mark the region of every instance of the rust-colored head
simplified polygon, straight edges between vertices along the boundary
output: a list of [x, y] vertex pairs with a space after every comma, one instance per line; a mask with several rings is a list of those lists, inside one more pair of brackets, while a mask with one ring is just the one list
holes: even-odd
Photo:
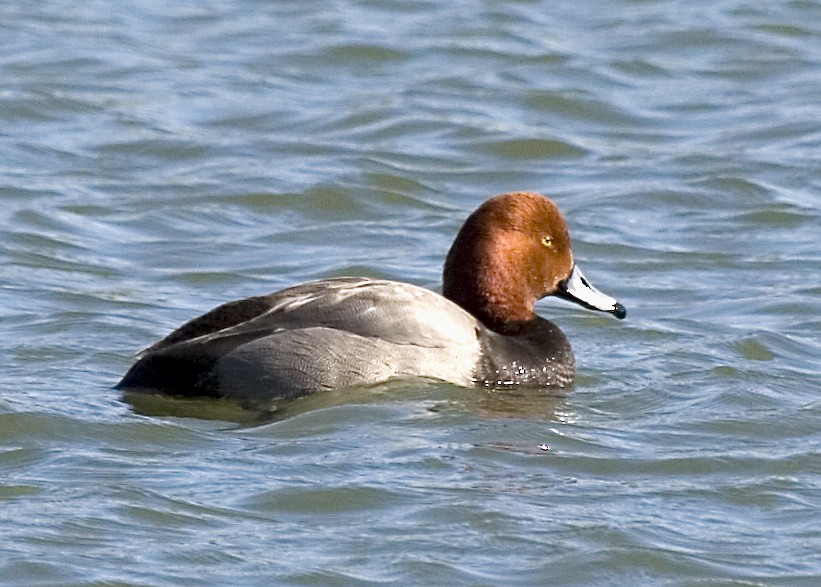
[[[534, 308], [536, 300], [555, 293], [569, 298], [567, 284], [575, 270], [570, 238], [565, 221], [555, 204], [545, 196], [528, 192], [515, 192], [498, 195], [486, 201], [468, 217], [458, 234], [447, 256], [444, 267], [443, 294], [470, 312], [491, 329], [504, 332], [509, 325], [532, 320], [535, 316]], [[595, 309], [613, 312], [618, 316], [623, 307], [591, 287], [595, 293], [610, 301]], [[590, 307], [595, 306], [585, 300], [576, 300]]]

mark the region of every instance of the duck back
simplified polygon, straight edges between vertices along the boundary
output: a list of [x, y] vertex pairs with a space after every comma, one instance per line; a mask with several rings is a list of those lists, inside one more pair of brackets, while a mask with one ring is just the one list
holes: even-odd
[[307, 283], [264, 296], [227, 303], [189, 322], [146, 350], [118, 384], [118, 388], [184, 396], [205, 396], [249, 400], [295, 397], [308, 392], [383, 381], [392, 377], [417, 376], [439, 379], [461, 385], [472, 385], [482, 349], [477, 335], [482, 327], [470, 314], [438, 294], [412, 284], [363, 278], [336, 278]]

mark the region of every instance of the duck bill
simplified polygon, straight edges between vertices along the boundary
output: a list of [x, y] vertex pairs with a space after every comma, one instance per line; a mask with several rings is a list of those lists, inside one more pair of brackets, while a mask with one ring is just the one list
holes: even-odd
[[566, 279], [559, 283], [559, 289], [556, 295], [562, 298], [579, 304], [590, 309], [611, 313], [618, 319], [623, 319], [626, 315], [626, 308], [613, 298], [600, 291], [590, 284], [578, 267], [574, 265], [570, 276]]

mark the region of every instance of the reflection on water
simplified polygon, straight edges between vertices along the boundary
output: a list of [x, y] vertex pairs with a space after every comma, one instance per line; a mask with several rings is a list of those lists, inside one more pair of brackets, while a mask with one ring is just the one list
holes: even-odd
[[[556, 409], [565, 395], [552, 390], [524, 389], [497, 390], [460, 388], [447, 384], [422, 380], [406, 381], [394, 381], [368, 386], [354, 387], [324, 392], [318, 392], [295, 399], [237, 403], [230, 400], [177, 398], [165, 395], [129, 391], [123, 394], [123, 398], [135, 413], [147, 416], [192, 418], [227, 421], [245, 425], [259, 425], [269, 423], [310, 411], [354, 404], [365, 405], [395, 401], [430, 401], [435, 397], [444, 405], [469, 411], [479, 417], [497, 417], [532, 418], [548, 422], [556, 417]], [[435, 412], [440, 408], [432, 404], [428, 409]]]

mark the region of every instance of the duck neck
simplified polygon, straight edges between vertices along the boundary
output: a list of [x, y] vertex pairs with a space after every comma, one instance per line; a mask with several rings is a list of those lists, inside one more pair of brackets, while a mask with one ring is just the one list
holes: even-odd
[[461, 239], [457, 239], [446, 258], [443, 280], [443, 295], [470, 313], [490, 329], [500, 333], [509, 334], [517, 332], [523, 324], [531, 322], [536, 316], [534, 310], [536, 298], [531, 292], [526, 275], [522, 275], [508, 263], [501, 262], [506, 258], [492, 243], [484, 242], [480, 239], [466, 238], [468, 242], [479, 243], [467, 248], [460, 246]]

